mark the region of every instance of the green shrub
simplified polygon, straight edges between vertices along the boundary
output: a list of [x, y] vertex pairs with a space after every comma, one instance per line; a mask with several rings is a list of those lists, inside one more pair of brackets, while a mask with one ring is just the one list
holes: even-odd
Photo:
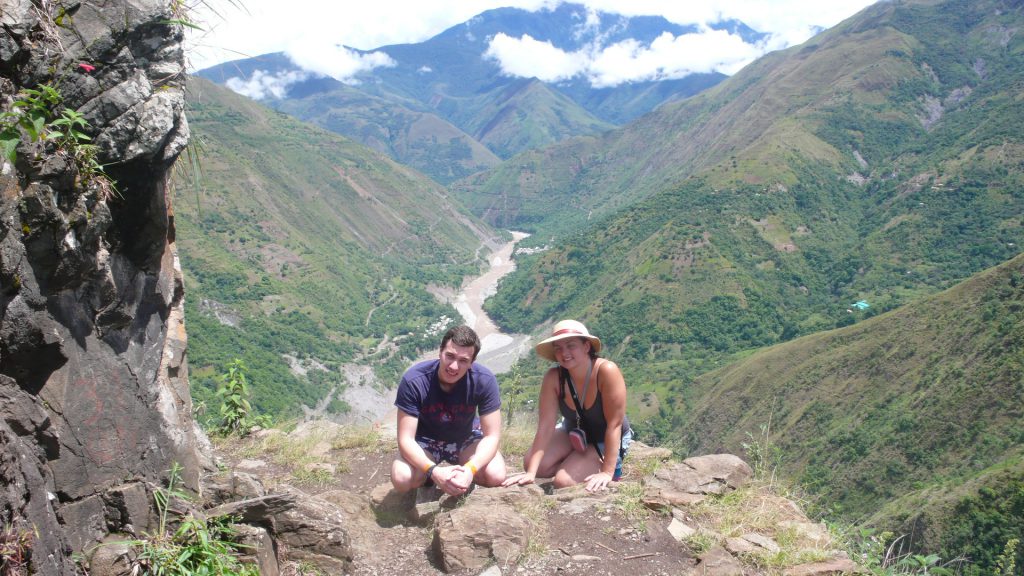
[[172, 499], [188, 500], [188, 495], [179, 489], [181, 467], [176, 462], [170, 470], [167, 488], [155, 491], [154, 499], [159, 515], [159, 525], [156, 533], [131, 542], [137, 553], [131, 573], [146, 576], [232, 575], [245, 576], [259, 576], [259, 571], [255, 565], [241, 563], [237, 555], [244, 546], [231, 541], [236, 534], [231, 525], [234, 519], [230, 517], [198, 518], [190, 514], [176, 518], [177, 529], [171, 530], [170, 504]]
[[57, 112], [62, 107], [62, 96], [56, 88], [45, 83], [37, 89], [25, 89], [20, 93], [21, 97], [13, 102], [10, 109], [0, 114], [0, 150], [9, 162], [14, 163], [17, 156], [17, 146], [25, 136], [31, 142], [53, 142], [73, 159], [83, 182], [96, 184], [105, 197], [117, 191], [97, 158], [97, 147], [89, 143], [91, 139], [84, 131], [89, 127], [82, 114], [66, 107]]
[[255, 428], [269, 426], [269, 417], [265, 415], [255, 416], [249, 401], [249, 389], [244, 371], [245, 367], [241, 360], [235, 359], [228, 365], [227, 372], [219, 377], [220, 385], [215, 394], [223, 400], [220, 409], [221, 421], [216, 430], [219, 434], [226, 435], [237, 434], [243, 436], [247, 435]]

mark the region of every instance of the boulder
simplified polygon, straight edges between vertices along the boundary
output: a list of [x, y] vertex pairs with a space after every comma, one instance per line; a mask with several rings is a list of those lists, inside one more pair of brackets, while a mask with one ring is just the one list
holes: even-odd
[[130, 543], [131, 535], [111, 534], [104, 538], [102, 542], [92, 550], [92, 554], [88, 557], [89, 563], [89, 576], [130, 576], [132, 572], [132, 565], [137, 556]]
[[260, 524], [269, 522], [278, 515], [295, 508], [298, 498], [293, 494], [272, 494], [268, 495], [239, 501], [229, 502], [205, 511], [206, 516], [210, 517], [227, 516], [235, 516], [240, 522], [252, 524]]
[[743, 576], [744, 572], [742, 563], [723, 548], [716, 546], [699, 556], [699, 563], [690, 574], [705, 576]]
[[543, 492], [535, 486], [507, 488], [476, 488], [470, 497], [464, 497], [457, 508], [439, 513], [434, 522], [434, 533], [433, 548], [446, 572], [478, 571], [491, 564], [505, 565], [515, 561], [525, 552], [533, 527], [528, 518], [518, 511], [525, 501], [543, 498]]
[[328, 574], [337, 574], [348, 573], [352, 562], [352, 550], [350, 538], [348, 534], [349, 519], [337, 506], [321, 498], [305, 494], [293, 488], [289, 488], [290, 494], [294, 499], [294, 505], [272, 514], [272, 535], [277, 542], [284, 544], [288, 551], [288, 560], [304, 562]]
[[239, 559], [244, 563], [257, 565], [260, 576], [279, 576], [281, 572], [280, 565], [275, 544], [269, 532], [264, 527], [248, 525], [239, 525], [234, 528], [236, 532], [236, 541], [242, 545], [243, 552]]
[[681, 463], [667, 464], [656, 470], [652, 476], [642, 479], [644, 486], [643, 502], [650, 508], [667, 510], [674, 506], [690, 505], [700, 501], [707, 495], [719, 495], [734, 490], [747, 482], [752, 474], [752, 470], [742, 459], [730, 454], [719, 454], [686, 459]]
[[665, 461], [671, 458], [673, 453], [671, 449], [663, 447], [652, 447], [634, 439], [629, 448], [628, 453], [629, 461], [639, 461], [652, 460]]
[[213, 503], [221, 503], [235, 500], [255, 498], [266, 495], [266, 491], [262, 484], [256, 476], [237, 470], [232, 470], [203, 477], [202, 493]]
[[672, 536], [679, 542], [684, 542], [697, 533], [697, 530], [684, 522], [676, 518], [673, 518], [668, 525], [667, 529]]

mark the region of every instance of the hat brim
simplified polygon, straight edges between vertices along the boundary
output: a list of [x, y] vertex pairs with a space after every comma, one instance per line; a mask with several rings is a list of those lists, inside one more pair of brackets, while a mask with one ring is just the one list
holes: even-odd
[[589, 341], [594, 352], [599, 353], [602, 347], [601, 341], [598, 337], [590, 335], [574, 334], [562, 334], [550, 337], [542, 341], [535, 346], [536, 353], [543, 358], [553, 362], [558, 362], [554, 355], [553, 342], [571, 338], [581, 338]]

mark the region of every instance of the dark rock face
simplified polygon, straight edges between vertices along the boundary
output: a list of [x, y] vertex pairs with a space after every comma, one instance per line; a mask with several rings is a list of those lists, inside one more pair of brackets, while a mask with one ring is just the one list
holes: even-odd
[[34, 142], [23, 134], [15, 162], [0, 160], [0, 480], [0, 525], [36, 532], [31, 559], [34, 574], [73, 573], [70, 556], [115, 531], [138, 532], [148, 528], [147, 501], [174, 461], [183, 466], [185, 486], [196, 490], [203, 462], [197, 444], [187, 380], [182, 281], [174, 244], [173, 217], [166, 192], [166, 173], [189, 139], [184, 112], [183, 32], [163, 0], [105, 0], [65, 3], [0, 0], [0, 108], [7, 112], [22, 90], [52, 85], [64, 99], [54, 110], [75, 109], [84, 116], [100, 163], [117, 187], [113, 191], [84, 171], [71, 146], [54, 141]]

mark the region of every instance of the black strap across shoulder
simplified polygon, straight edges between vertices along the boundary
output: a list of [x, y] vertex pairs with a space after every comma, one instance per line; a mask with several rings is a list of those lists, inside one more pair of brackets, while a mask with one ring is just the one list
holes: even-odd
[[[577, 414], [577, 426], [586, 429], [586, 423], [582, 403], [577, 394], [573, 381], [566, 368], [560, 366], [560, 378], [563, 390], [566, 382], [568, 381], [569, 391], [574, 403]], [[590, 375], [597, 360], [592, 360], [588, 369], [584, 390], [584, 392], [589, 384]]]

